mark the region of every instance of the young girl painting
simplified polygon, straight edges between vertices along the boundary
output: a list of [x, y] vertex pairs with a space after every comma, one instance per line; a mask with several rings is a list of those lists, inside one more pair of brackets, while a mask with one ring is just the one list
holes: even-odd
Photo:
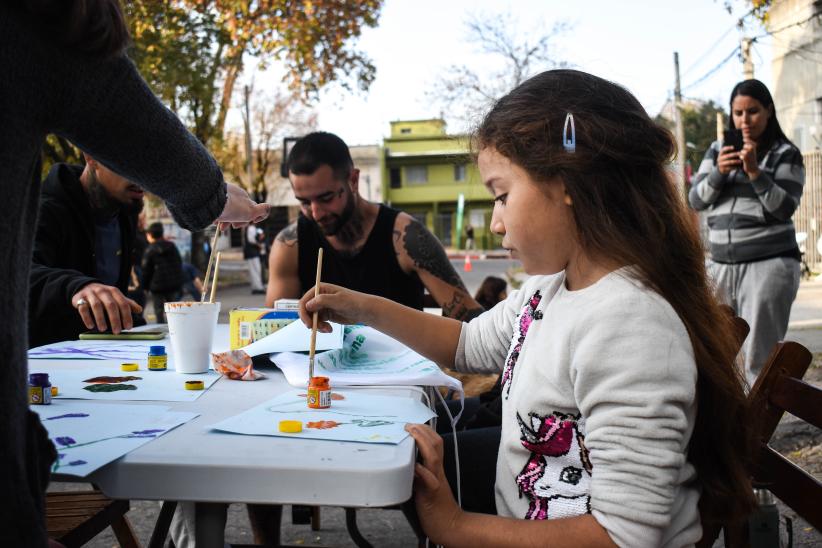
[[326, 321], [370, 324], [442, 365], [469, 372], [502, 372], [502, 431], [495, 477], [496, 515], [468, 513], [458, 508], [444, 475], [441, 438], [427, 426], [408, 425], [423, 458], [416, 468], [415, 500], [424, 531], [434, 542], [450, 546], [689, 546], [700, 540], [699, 493], [715, 518], [739, 517], [753, 506], [744, 462], [748, 440], [742, 379], [734, 366], [736, 347], [730, 319], [720, 308], [707, 282], [701, 245], [682, 198], [666, 170], [674, 149], [670, 133], [652, 122], [636, 99], [627, 90], [597, 77], [573, 70], [554, 70], [533, 77], [499, 100], [478, 128], [475, 141], [481, 178], [495, 199], [491, 228], [532, 277], [500, 304], [467, 324], [415, 311], [383, 299], [324, 284], [317, 298], [311, 290], [301, 301], [301, 316], [309, 325], [312, 312], [319, 311], [322, 331], [330, 328]]

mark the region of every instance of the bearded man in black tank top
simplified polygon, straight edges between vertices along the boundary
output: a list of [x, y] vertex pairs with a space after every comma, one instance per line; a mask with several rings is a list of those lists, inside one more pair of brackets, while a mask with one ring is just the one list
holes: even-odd
[[274, 301], [281, 298], [299, 298], [315, 284], [317, 252], [321, 246], [324, 251], [322, 281], [381, 296], [421, 310], [425, 288], [448, 316], [466, 321], [483, 311], [482, 307], [470, 296], [439, 241], [421, 224], [406, 213], [363, 199], [358, 192], [359, 171], [354, 166], [347, 146], [338, 136], [318, 131], [305, 136], [294, 145], [288, 157], [289, 178], [302, 210], [298, 220], [280, 232], [271, 250], [269, 262], [270, 269], [266, 306], [273, 306]]

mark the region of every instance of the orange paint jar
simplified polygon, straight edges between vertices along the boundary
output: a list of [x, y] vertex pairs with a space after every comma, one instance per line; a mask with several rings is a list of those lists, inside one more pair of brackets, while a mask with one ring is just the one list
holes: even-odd
[[329, 377], [313, 377], [310, 379], [307, 394], [307, 404], [309, 408], [316, 409], [326, 409], [330, 407], [331, 403], [331, 394], [329, 382]]

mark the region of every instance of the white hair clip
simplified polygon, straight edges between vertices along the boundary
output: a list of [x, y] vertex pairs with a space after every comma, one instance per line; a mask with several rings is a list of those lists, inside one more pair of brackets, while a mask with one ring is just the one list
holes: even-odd
[[[563, 146], [566, 152], [573, 153], [575, 152], [576, 145], [575, 132], [574, 119], [572, 114], [568, 113], [566, 117], [563, 132], [563, 136], [562, 140]], [[568, 137], [569, 133], [569, 125], [570, 127], [570, 138]]]

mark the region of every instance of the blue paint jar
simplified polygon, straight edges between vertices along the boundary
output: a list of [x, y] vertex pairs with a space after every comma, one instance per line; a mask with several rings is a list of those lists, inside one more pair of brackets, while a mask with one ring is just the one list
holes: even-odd
[[51, 393], [51, 385], [48, 373], [33, 373], [29, 375], [28, 392], [29, 405], [47, 405], [51, 403], [52, 394]]
[[167, 356], [164, 345], [157, 345], [155, 346], [150, 346], [148, 357], [148, 364], [147, 366], [149, 371], [163, 371], [167, 369]]

